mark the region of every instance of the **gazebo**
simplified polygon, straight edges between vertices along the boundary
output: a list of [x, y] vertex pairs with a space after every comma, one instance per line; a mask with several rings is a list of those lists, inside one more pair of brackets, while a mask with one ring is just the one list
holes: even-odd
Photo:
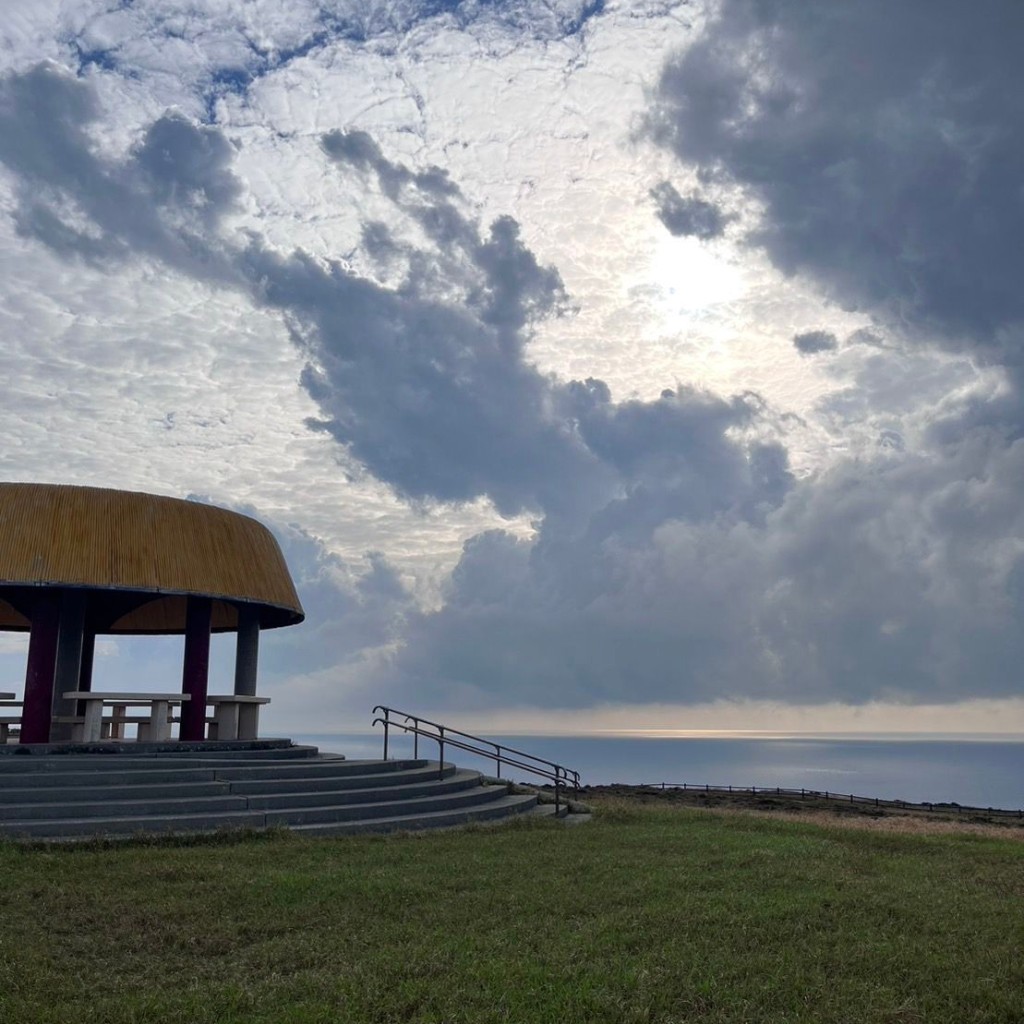
[[210, 638], [212, 632], [237, 632], [234, 697], [255, 702], [260, 630], [299, 624], [305, 617], [278, 543], [264, 526], [247, 516], [201, 503], [142, 493], [99, 488], [27, 483], [0, 483], [0, 630], [30, 633], [21, 721], [21, 743], [43, 743], [68, 740], [83, 696], [91, 693], [94, 645], [97, 635], [184, 635], [180, 739], [193, 742], [205, 739]]

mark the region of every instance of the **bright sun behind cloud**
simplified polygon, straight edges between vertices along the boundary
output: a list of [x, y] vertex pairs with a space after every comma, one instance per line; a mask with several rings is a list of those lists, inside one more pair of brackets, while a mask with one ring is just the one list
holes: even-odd
[[644, 271], [643, 277], [658, 290], [659, 296], [657, 300], [666, 331], [679, 331], [687, 328], [695, 315], [711, 307], [739, 299], [747, 288], [746, 275], [740, 266], [727, 262], [709, 245], [695, 238], [675, 237], [666, 234], [652, 246], [650, 262]]

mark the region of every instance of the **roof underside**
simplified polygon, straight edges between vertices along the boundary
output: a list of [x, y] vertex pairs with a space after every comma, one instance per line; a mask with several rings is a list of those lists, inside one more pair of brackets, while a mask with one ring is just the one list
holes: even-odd
[[262, 629], [299, 623], [305, 618], [279, 546], [268, 530], [252, 518], [208, 505], [141, 493], [59, 485], [0, 483], [0, 630], [29, 629], [32, 608], [42, 589], [57, 588], [86, 591], [87, 628], [99, 633], [183, 633], [188, 595], [213, 598], [213, 628], [218, 631], [237, 629], [239, 605], [256, 609]]

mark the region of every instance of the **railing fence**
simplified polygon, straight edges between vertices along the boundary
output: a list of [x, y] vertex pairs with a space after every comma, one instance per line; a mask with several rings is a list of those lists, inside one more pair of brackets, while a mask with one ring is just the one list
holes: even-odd
[[941, 810], [959, 814], [979, 813], [1024, 818], [1024, 809], [1014, 810], [978, 807], [949, 802], [917, 802], [861, 796], [830, 791], [776, 787], [751, 786], [747, 787], [727, 785], [659, 782], [661, 783], [641, 783], [639, 788], [664, 790], [676, 789], [688, 792], [725, 793], [743, 793], [797, 797], [804, 799], [822, 799], [869, 805], [880, 808]]
[[414, 758], [419, 758], [419, 740], [420, 736], [438, 743], [439, 772], [443, 778], [444, 769], [444, 750], [446, 745], [496, 762], [496, 777], [501, 778], [503, 768], [512, 768], [545, 778], [554, 784], [556, 816], [561, 810], [561, 790], [569, 785], [576, 791], [580, 786], [579, 772], [524, 751], [461, 731], [394, 708], [378, 705], [373, 708], [374, 717], [372, 725], [382, 725], [384, 730], [383, 758], [387, 761], [389, 752], [389, 731], [393, 727], [413, 736]]

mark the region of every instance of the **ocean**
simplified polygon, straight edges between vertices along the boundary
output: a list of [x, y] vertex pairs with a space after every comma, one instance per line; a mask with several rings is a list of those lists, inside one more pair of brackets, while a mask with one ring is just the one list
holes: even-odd
[[[1024, 740], [969, 737], [950, 738], [777, 736], [708, 737], [704, 736], [654, 737], [615, 734], [576, 736], [492, 736], [488, 738], [578, 770], [584, 784], [688, 784], [800, 788], [914, 802], [950, 802], [968, 806], [1017, 810], [1024, 807]], [[296, 735], [292, 739], [353, 758], [381, 758], [382, 733]], [[446, 760], [493, 773], [494, 764], [457, 751], [446, 751]], [[412, 756], [412, 739], [392, 732], [390, 757]], [[436, 744], [421, 739], [420, 756], [437, 758]], [[513, 772], [511, 777], [529, 781], [525, 774]]]

